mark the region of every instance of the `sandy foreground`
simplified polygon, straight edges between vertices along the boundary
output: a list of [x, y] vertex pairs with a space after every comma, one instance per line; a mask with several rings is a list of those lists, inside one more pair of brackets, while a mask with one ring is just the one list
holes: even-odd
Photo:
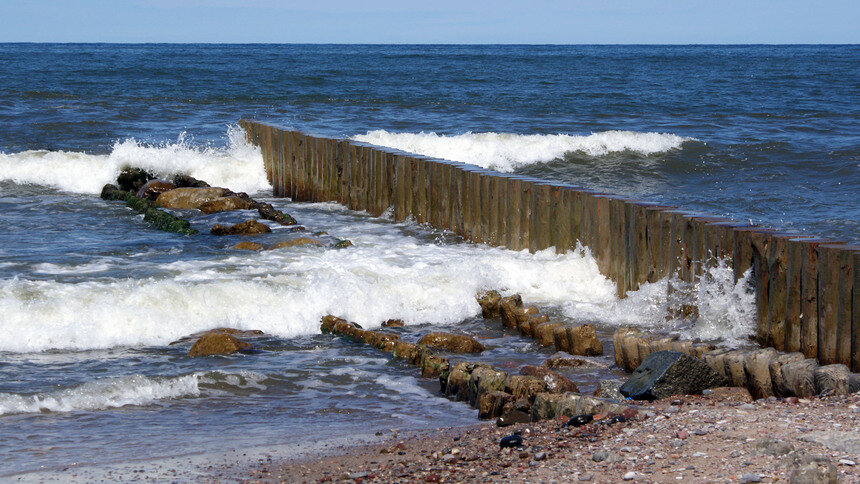
[[[676, 397], [642, 405], [634, 416], [624, 422], [609, 424], [607, 418], [577, 427], [563, 425], [567, 419], [498, 427], [492, 422], [471, 427], [406, 433], [393, 432], [381, 443], [329, 449], [324, 456], [287, 460], [262, 460], [248, 467], [226, 465], [209, 469], [208, 479], [274, 482], [719, 482], [788, 482], [793, 471], [813, 468], [836, 477], [839, 482], [854, 483], [860, 481], [860, 394], [809, 399], [770, 399], [749, 403], [736, 388], [708, 395]], [[499, 439], [517, 432], [523, 437], [523, 447], [500, 449]]]

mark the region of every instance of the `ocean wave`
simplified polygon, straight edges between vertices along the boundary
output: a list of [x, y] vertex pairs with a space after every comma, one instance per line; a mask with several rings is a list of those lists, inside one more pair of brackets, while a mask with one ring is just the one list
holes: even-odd
[[521, 166], [556, 159], [569, 152], [578, 152], [593, 156], [602, 156], [610, 153], [630, 151], [646, 155], [681, 148], [684, 143], [696, 139], [663, 133], [620, 131], [606, 131], [583, 136], [562, 134], [550, 135], [525, 135], [505, 133], [468, 133], [457, 135], [440, 135], [433, 132], [407, 133], [395, 133], [377, 129], [362, 135], [352, 136], [354, 140], [428, 156], [473, 164], [502, 171], [512, 171]]
[[98, 194], [106, 183], [113, 183], [123, 168], [131, 166], [149, 170], [161, 177], [169, 177], [180, 172], [204, 180], [213, 185], [224, 186], [236, 191], [254, 193], [269, 189], [259, 149], [247, 143], [243, 130], [237, 126], [230, 126], [227, 133], [228, 139], [227, 147], [221, 148], [196, 146], [189, 142], [183, 133], [176, 142], [150, 145], [131, 139], [115, 142], [110, 154], [98, 155], [76, 152], [36, 150], [9, 154], [0, 153], [0, 181], [47, 186], [72, 193]]
[[148, 405], [160, 400], [200, 395], [200, 377], [197, 373], [177, 377], [165, 378], [151, 378], [141, 375], [136, 375], [98, 380], [52, 392], [29, 395], [10, 393], [0, 393], [0, 415], [51, 412], [92, 411], [134, 405], [139, 406]]

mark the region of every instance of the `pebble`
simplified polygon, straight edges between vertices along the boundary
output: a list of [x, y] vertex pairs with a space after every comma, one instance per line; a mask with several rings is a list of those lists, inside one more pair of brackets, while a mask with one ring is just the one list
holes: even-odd
[[671, 414], [678, 413], [680, 412], [680, 408], [678, 406], [674, 405], [671, 405], [666, 408], [665, 413]]
[[451, 454], [444, 454], [446, 455], [442, 456], [442, 461], [446, 463], [453, 463], [457, 461], [458, 459], [455, 455]]
[[738, 409], [747, 411], [756, 410], [756, 406], [752, 404], [748, 403], [746, 403], [739, 406]]
[[578, 480], [583, 482], [592, 481], [593, 479], [593, 474], [588, 473], [579, 477]]
[[676, 432], [676, 437], [679, 439], [686, 439], [689, 437], [689, 433], [685, 431], [681, 430], [681, 431]]
[[364, 471], [362, 472], [348, 473], [347, 476], [350, 479], [362, 479], [368, 476], [369, 474], [368, 472]]
[[841, 464], [851, 466], [855, 466], [856, 464], [856, 462], [852, 460], [846, 459], [840, 459], [839, 462]]
[[512, 435], [505, 437], [500, 440], [500, 448], [507, 448], [518, 447], [522, 446], [523, 440], [519, 435]]
[[536, 453], [534, 457], [535, 461], [541, 461], [546, 459], [546, 452], [541, 451], [541, 452]]
[[636, 472], [630, 471], [623, 475], [622, 479], [626, 481], [633, 480], [635, 479], [637, 475]]
[[739, 482], [743, 484], [750, 483], [755, 483], [760, 482], [762, 481], [761, 477], [757, 474], [753, 473], [748, 473], [744, 475], [740, 478]]

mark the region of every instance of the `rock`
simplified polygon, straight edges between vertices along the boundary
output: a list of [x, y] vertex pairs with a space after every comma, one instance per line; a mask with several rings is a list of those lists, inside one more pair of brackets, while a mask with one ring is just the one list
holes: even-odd
[[424, 351], [420, 366], [422, 378], [436, 378], [449, 371], [450, 367], [449, 361], [445, 358], [432, 354], [428, 351]]
[[545, 460], [547, 456], [546, 452], [541, 451], [536, 453], [535, 452], [534, 459], [536, 461], [541, 461]]
[[758, 451], [764, 454], [776, 456], [782, 456], [788, 454], [794, 450], [794, 446], [790, 443], [781, 440], [771, 436], [769, 436], [757, 440], [753, 442], [753, 447]]
[[514, 294], [514, 295], [502, 298], [499, 304], [499, 309], [503, 324], [506, 327], [514, 328], [517, 326], [516, 317], [514, 313], [515, 308], [522, 307], [522, 299], [519, 294]]
[[207, 188], [211, 186], [207, 183], [197, 179], [188, 175], [182, 174], [178, 174], [173, 177], [172, 183], [178, 188]]
[[353, 246], [354, 244], [349, 240], [341, 240], [336, 243], [335, 243], [333, 247], [339, 249], [347, 248]]
[[624, 341], [628, 335], [634, 335], [640, 333], [637, 329], [629, 327], [623, 327], [625, 328], [620, 328], [615, 331], [612, 338], [613, 342], [615, 364], [620, 367], [628, 371], [632, 371], [637, 365], [633, 366], [630, 362], [627, 361], [628, 356], [626, 353], [624, 345]]
[[117, 184], [119, 188], [125, 191], [129, 191], [135, 193], [150, 180], [156, 177], [148, 171], [138, 168], [124, 168], [117, 178]]
[[748, 350], [732, 350], [724, 354], [723, 360], [726, 368], [725, 375], [729, 380], [730, 386], [739, 387], [747, 387], [746, 372], [744, 366], [744, 361]]
[[305, 237], [300, 237], [298, 238], [292, 239], [278, 242], [270, 246], [269, 246], [267, 250], [274, 250], [284, 248], [306, 246], [324, 246], [323, 242], [316, 239]]
[[617, 380], [601, 380], [593, 395], [597, 397], [616, 401], [620, 401], [624, 400], [624, 396], [618, 391], [623, 383]]
[[744, 358], [744, 367], [746, 375], [747, 386], [754, 399], [768, 398], [774, 395], [770, 369], [770, 363], [776, 358], [778, 354], [776, 350], [772, 348], [766, 348], [747, 353]]
[[446, 454], [441, 457], [441, 459], [444, 463], [449, 464], [455, 463], [458, 459], [459, 458], [452, 454]]
[[484, 419], [496, 418], [502, 415], [502, 410], [506, 404], [512, 400], [512, 396], [504, 391], [488, 391], [480, 395], [478, 404], [479, 418]]
[[[508, 376], [505, 372], [496, 370], [488, 365], [481, 365], [474, 368], [469, 375], [468, 392], [468, 400], [472, 406], [476, 406], [481, 394], [493, 391], [505, 391], [505, 384]], [[512, 401], [515, 397], [512, 394]]]
[[264, 246], [260, 244], [252, 242], [243, 241], [231, 247], [232, 249], [241, 250], [247, 250], [258, 251], [263, 250]]
[[724, 385], [725, 379], [700, 360], [678, 352], [668, 351], [661, 351], [648, 355], [634, 372], [630, 379], [619, 389], [622, 395], [638, 400], [652, 400], [682, 394], [698, 394], [705, 389]]
[[791, 484], [836, 484], [838, 480], [836, 467], [824, 456], [799, 453], [791, 461], [787, 467], [786, 472], [789, 476], [788, 481]]
[[525, 365], [520, 370], [520, 375], [533, 376], [543, 379], [546, 384], [547, 390], [551, 393], [561, 393], [572, 392], [579, 393], [579, 390], [574, 382], [559, 374], [545, 368], [529, 365]]
[[534, 400], [536, 395], [547, 390], [545, 382], [541, 379], [529, 376], [514, 375], [508, 377], [505, 382], [505, 391], [512, 394], [515, 400], [526, 399], [530, 405]]
[[598, 450], [593, 453], [591, 460], [595, 462], [606, 462], [607, 464], [621, 461], [623, 458], [619, 455], [615, 453], [605, 450]]
[[160, 194], [155, 201], [161, 207], [173, 209], [196, 209], [205, 203], [225, 196], [226, 190], [222, 188], [178, 188]]
[[453, 397], [457, 400], [468, 400], [469, 382], [471, 373], [475, 368], [475, 364], [467, 362], [461, 361], [454, 364], [450, 369], [447, 382], [443, 391], [446, 396]]
[[506, 413], [498, 418], [496, 424], [500, 427], [504, 427], [512, 425], [519, 423], [527, 423], [531, 422], [531, 418], [529, 414], [519, 410], [513, 410]]
[[572, 357], [564, 353], [556, 353], [544, 361], [541, 366], [552, 369], [557, 368], [583, 368], [606, 369], [609, 366], [597, 360], [584, 357]]
[[566, 326], [561, 325], [553, 328], [553, 340], [556, 352], [569, 352], [569, 348], [570, 348]]
[[216, 331], [212, 331], [205, 334], [194, 343], [188, 352], [189, 356], [196, 357], [214, 355], [227, 355], [235, 353], [239, 351], [252, 348], [252, 345], [239, 339], [232, 335]]
[[390, 319], [388, 320], [387, 320], [380, 325], [383, 327], [403, 327], [405, 326], [405, 322], [403, 320], [399, 319]]
[[483, 345], [473, 338], [469, 336], [456, 334], [437, 332], [433, 332], [425, 335], [418, 341], [418, 345], [424, 345], [433, 348], [445, 350], [454, 353], [479, 353], [486, 349]]
[[603, 345], [597, 337], [594, 327], [589, 324], [584, 324], [586, 325], [567, 327], [567, 337], [569, 345], [569, 353], [582, 356], [599, 356], [603, 354]]
[[522, 335], [529, 337], [533, 337], [534, 333], [532, 328], [536, 328], [536, 327], [549, 321], [549, 317], [545, 315], [535, 315], [529, 316], [526, 320], [518, 322], [518, 329]]
[[482, 292], [477, 295], [476, 298], [482, 310], [482, 317], [486, 319], [494, 318], [500, 316], [500, 303], [502, 298], [498, 291], [492, 290]]
[[849, 376], [849, 393], [856, 393], [860, 392], [860, 373], [851, 373]]
[[860, 455], [860, 435], [856, 431], [841, 431], [832, 430], [828, 431], [809, 432], [798, 438], [803, 441], [814, 442], [833, 450], [849, 454]]
[[521, 447], [523, 442], [522, 437], [518, 435], [512, 435], [505, 437], [500, 440], [500, 448], [510, 448]]
[[752, 473], [746, 473], [741, 476], [738, 482], [746, 484], [747, 483], [753, 483], [762, 482], [761, 478], [758, 474]]
[[250, 220], [228, 227], [223, 225], [217, 224], [211, 228], [211, 234], [216, 235], [253, 235], [267, 233], [271, 233], [271, 229], [267, 226], [255, 220]]
[[792, 361], [782, 366], [782, 373], [785, 380], [785, 385], [791, 395], [803, 398], [817, 395], [815, 384], [814, 371], [818, 366], [817, 360], [813, 358], [802, 360]]
[[162, 193], [175, 189], [176, 186], [166, 181], [155, 179], [147, 182], [137, 191], [136, 196], [142, 198], [154, 201]]
[[746, 388], [734, 387], [718, 387], [710, 390], [710, 394], [707, 395], [708, 399], [717, 401], [730, 402], [749, 403], [753, 401], [751, 394]]
[[633, 471], [631, 471], [626, 473], [621, 477], [625, 481], [633, 480], [637, 477], [637, 473]]
[[251, 208], [256, 208], [261, 218], [273, 221], [282, 225], [287, 226], [296, 225], [297, 221], [291, 216], [274, 208], [271, 204], [255, 202]]
[[842, 364], [832, 364], [830, 365], [820, 366], [813, 371], [813, 376], [817, 394], [822, 395], [840, 395], [849, 393], [849, 379], [850, 371], [846, 365]]
[[220, 197], [206, 202], [197, 207], [204, 213], [209, 214], [219, 212], [238, 210], [244, 210], [249, 209], [251, 204], [247, 200], [234, 196], [228, 196], [226, 197]]
[[782, 397], [791, 396], [792, 394], [790, 390], [787, 386], [785, 378], [783, 374], [783, 366], [791, 362], [800, 361], [804, 360], [805, 356], [799, 352], [793, 352], [795, 353], [780, 354], [770, 361], [769, 367], [773, 391], [776, 396]]
[[170, 346], [199, 340], [203, 336], [211, 332], [215, 332], [227, 334], [240, 338], [255, 338], [265, 336], [265, 332], [258, 330], [243, 330], [234, 328], [220, 327], [185, 336], [177, 340], [170, 343]]

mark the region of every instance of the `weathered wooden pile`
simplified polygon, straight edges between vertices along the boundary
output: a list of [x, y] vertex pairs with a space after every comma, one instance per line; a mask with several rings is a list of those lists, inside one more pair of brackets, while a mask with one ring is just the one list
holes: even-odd
[[478, 409], [480, 418], [500, 418], [509, 423], [525, 420], [535, 421], [563, 416], [571, 417], [586, 414], [618, 415], [628, 409], [629, 405], [572, 391], [564, 378], [545, 368], [535, 367], [531, 375], [512, 375], [486, 364], [466, 361], [453, 361], [439, 355], [429, 347], [404, 341], [396, 334], [362, 329], [355, 324], [333, 316], [327, 316], [322, 319], [321, 332], [343, 336], [374, 347], [419, 368], [423, 377], [439, 379], [441, 391], [444, 395], [459, 401], [464, 401]]
[[615, 361], [618, 366], [630, 371], [635, 370], [647, 355], [659, 351], [667, 350], [680, 352], [697, 358], [725, 377], [731, 386], [747, 388], [754, 398], [781, 397], [808, 397], [819, 395], [854, 393], [860, 391], [860, 374], [852, 373], [846, 365], [840, 364], [820, 365], [815, 358], [807, 358], [800, 352], [784, 353], [771, 348], [757, 349], [741, 349], [719, 348], [713, 345], [684, 340], [676, 336], [658, 336], [646, 334], [634, 328], [621, 328], [614, 333], [613, 338]]
[[694, 285], [718, 259], [729, 261], [737, 282], [752, 268], [751, 282], [755, 289], [758, 324], [757, 339], [760, 344], [818, 359], [822, 364], [842, 363], [860, 372], [860, 304], [857, 295], [860, 247], [777, 231], [732, 220], [626, 198], [579, 187], [484, 169], [473, 165], [437, 159], [351, 141], [317, 137], [256, 122], [242, 120], [250, 141], [261, 148], [266, 170], [275, 195], [289, 197], [297, 201], [333, 201], [377, 216], [389, 210], [397, 222], [408, 218], [459, 234], [470, 241], [532, 252], [553, 247], [559, 253], [571, 252], [579, 244], [590, 249], [601, 272], [616, 282], [619, 297], [645, 283], [676, 275], [681, 284], [668, 288], [679, 293], [679, 306], [670, 308], [671, 313], [695, 317]]

